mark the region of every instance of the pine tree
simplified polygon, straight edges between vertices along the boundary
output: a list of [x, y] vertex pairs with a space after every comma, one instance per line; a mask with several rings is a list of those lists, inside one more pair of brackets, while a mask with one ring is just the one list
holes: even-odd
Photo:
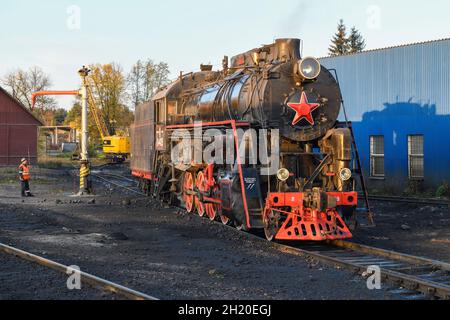
[[356, 53], [360, 52], [364, 50], [366, 46], [366, 43], [364, 39], [360, 33], [356, 28], [357, 27], [353, 27], [351, 30], [350, 35], [348, 39], [349, 51], [349, 53]]
[[347, 30], [343, 20], [341, 18], [338, 25], [338, 29], [336, 33], [333, 37], [331, 46], [329, 48], [329, 53], [331, 56], [335, 56], [347, 54], [349, 51], [349, 45], [347, 37]]

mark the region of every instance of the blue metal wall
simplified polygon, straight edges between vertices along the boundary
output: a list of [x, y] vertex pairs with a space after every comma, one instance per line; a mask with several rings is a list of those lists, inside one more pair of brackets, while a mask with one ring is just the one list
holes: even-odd
[[403, 186], [408, 180], [408, 135], [423, 134], [425, 141], [425, 184], [434, 188], [445, 180], [450, 182], [450, 39], [437, 41], [377, 50], [351, 55], [321, 59], [321, 64], [330, 69], [336, 69], [349, 118], [353, 122], [357, 141], [365, 171], [369, 173], [370, 161], [370, 135], [381, 135], [385, 136], [385, 157], [386, 185]]

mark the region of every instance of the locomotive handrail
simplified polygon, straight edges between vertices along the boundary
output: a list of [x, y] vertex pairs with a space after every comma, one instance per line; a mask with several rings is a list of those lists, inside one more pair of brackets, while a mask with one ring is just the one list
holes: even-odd
[[327, 163], [327, 162], [330, 158], [330, 154], [326, 154], [319, 166], [316, 169], [308, 180], [305, 184], [305, 188], [313, 182], [322, 170]]
[[189, 128], [202, 127], [206, 126], [207, 127], [216, 126], [227, 125], [231, 126], [234, 124], [238, 127], [250, 126], [250, 123], [246, 122], [238, 122], [234, 120], [228, 120], [230, 121], [210, 122], [201, 122], [193, 124], [172, 125], [165, 127], [168, 129], [178, 129]]

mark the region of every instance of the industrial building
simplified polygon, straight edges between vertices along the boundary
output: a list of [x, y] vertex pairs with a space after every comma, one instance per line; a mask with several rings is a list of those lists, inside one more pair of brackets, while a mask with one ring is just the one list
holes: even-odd
[[37, 162], [38, 127], [43, 125], [28, 109], [10, 95], [7, 91], [0, 87], [0, 166], [15, 165], [19, 165], [21, 158], [25, 157], [30, 159], [32, 164]]
[[[450, 181], [450, 39], [440, 40], [368, 51], [350, 55], [322, 58], [321, 63], [329, 69], [335, 69], [341, 88], [349, 121], [352, 121], [365, 173], [372, 188], [400, 191], [414, 184], [429, 190], [436, 188], [446, 182]], [[342, 112], [341, 120], [345, 119]]]

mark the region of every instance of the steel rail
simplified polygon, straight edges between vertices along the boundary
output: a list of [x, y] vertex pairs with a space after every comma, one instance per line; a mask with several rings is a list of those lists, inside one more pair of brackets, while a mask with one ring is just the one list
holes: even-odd
[[[450, 299], [450, 286], [437, 282], [424, 279], [414, 275], [411, 275], [386, 268], [380, 266], [382, 281], [392, 283], [413, 291], [422, 293], [429, 297], [435, 297], [446, 300]], [[368, 265], [357, 264], [357, 262], [347, 261], [336, 256], [332, 256], [311, 250], [297, 248], [279, 244], [274, 244], [275, 248], [284, 253], [304, 257], [311, 257], [330, 265], [343, 267], [358, 273], [365, 273], [368, 269]], [[376, 266], [377, 262], [373, 262], [372, 265]]]
[[[359, 273], [367, 272], [369, 265], [379, 265], [383, 281], [395, 284], [416, 292], [421, 293], [428, 297], [435, 297], [446, 300], [450, 299], [450, 264], [445, 262], [405, 254], [345, 241], [330, 241], [323, 243], [317, 243], [316, 246], [321, 246], [322, 250], [315, 250], [313, 245], [305, 248], [301, 248], [285, 245], [278, 243], [269, 243], [273, 248], [283, 253], [304, 257], [311, 257], [331, 266], [340, 266]], [[428, 270], [445, 272], [449, 285], [424, 278], [424, 275], [419, 276], [407, 273], [408, 271], [421, 270], [417, 267], [421, 267]], [[403, 267], [397, 270], [394, 268], [389, 269], [387, 266], [399, 265], [404, 264]], [[256, 239], [263, 240], [260, 236], [248, 233], [247, 235]], [[237, 229], [230, 226], [225, 227], [240, 233]], [[364, 254], [364, 256], [356, 257], [349, 259], [356, 254]], [[334, 247], [337, 248], [338, 252], [330, 250]], [[223, 226], [224, 225], [216, 221], [215, 222]], [[177, 207], [176, 208], [183, 210], [183, 208]], [[404, 272], [399, 272], [402, 268]], [[122, 186], [116, 185], [119, 187], [126, 188]], [[432, 274], [428, 273], [425, 277]], [[332, 255], [326, 253], [332, 252]]]
[[356, 243], [345, 241], [339, 240], [334, 241], [329, 241], [328, 243], [334, 246], [342, 248], [361, 252], [369, 254], [373, 254], [387, 258], [405, 262], [408, 263], [420, 265], [431, 265], [445, 271], [450, 271], [450, 263], [415, 256], [396, 252], [379, 248], [364, 245]]
[[[92, 286], [112, 293], [117, 294], [132, 300], [158, 300], [157, 298], [109, 281], [90, 274], [82, 271], [79, 272], [82, 280]], [[20, 258], [40, 265], [65, 274], [72, 269], [71, 268], [62, 264], [53, 261], [30, 253], [13, 247], [2, 244], [0, 244], [0, 252], [15, 256]]]
[[393, 202], [400, 203], [407, 203], [418, 204], [431, 205], [450, 206], [450, 200], [441, 199], [429, 198], [415, 198], [409, 197], [389, 196], [370, 196], [369, 199], [373, 201]]
[[128, 178], [124, 176], [116, 174], [110, 173], [101, 172], [95, 171], [91, 171], [91, 174], [100, 175], [104, 177], [110, 177], [114, 179], [117, 179], [134, 183], [136, 182], [137, 184], [137, 181], [130, 178]]
[[124, 186], [107, 179], [98, 174], [92, 174], [91, 172], [91, 176], [98, 178], [106, 182], [116, 186], [117, 187], [122, 188], [129, 191], [142, 196], [147, 196], [146, 194], [139, 191], [137, 191], [129, 187]]
[[[427, 297], [435, 297], [446, 300], [450, 300], [450, 264], [445, 262], [410, 255], [382, 249], [345, 241], [329, 241], [324, 243], [307, 244], [302, 248], [292, 246], [274, 242], [268, 243], [272, 248], [280, 252], [297, 256], [313, 258], [326, 264], [332, 266], [339, 266], [360, 274], [367, 272], [370, 265], [379, 266], [381, 271], [382, 281], [394, 284], [415, 292], [423, 294]], [[446, 274], [446, 283], [442, 283], [430, 280], [408, 273], [414, 271], [421, 271], [422, 269], [426, 271], [440, 271]], [[265, 241], [262, 237], [251, 233], [245, 233], [250, 237], [256, 240]], [[231, 226], [225, 226], [219, 222], [215, 221], [218, 224], [240, 233], [237, 229]], [[404, 266], [396, 271], [394, 267], [390, 270], [388, 266], [398, 265], [400, 267], [401, 263]], [[333, 246], [342, 251], [340, 252], [332, 251]], [[321, 247], [321, 251], [316, 251], [317, 246]], [[424, 276], [432, 275], [430, 272]], [[355, 254], [359, 255], [364, 254], [363, 256], [355, 256]], [[403, 272], [399, 271], [403, 268]]]

